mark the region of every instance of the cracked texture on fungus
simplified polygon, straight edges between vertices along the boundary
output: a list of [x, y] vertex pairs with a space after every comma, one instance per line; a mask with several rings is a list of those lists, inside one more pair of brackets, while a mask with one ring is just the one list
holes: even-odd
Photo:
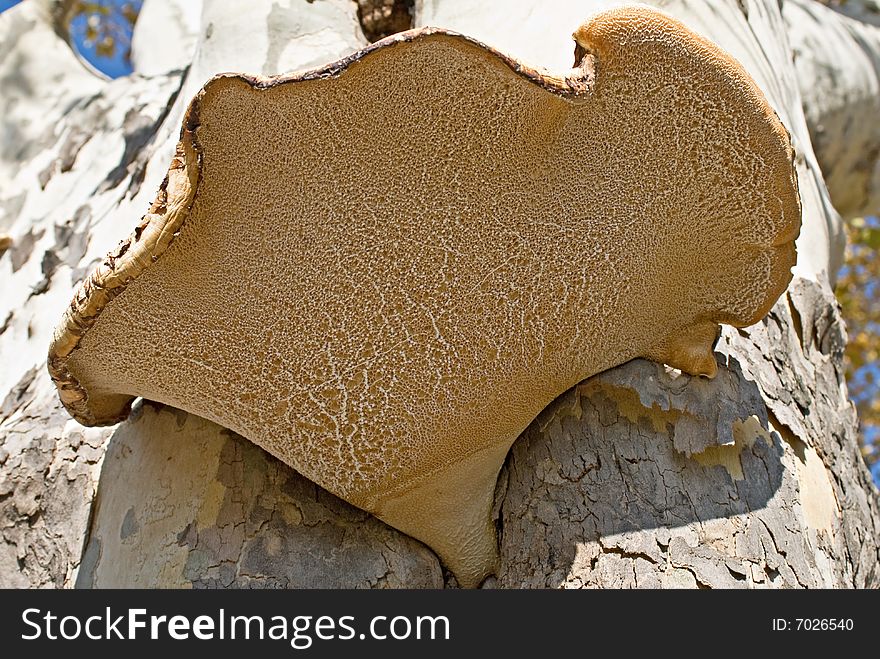
[[212, 79], [191, 104], [169, 175], [149, 213], [134, 232], [79, 289], [54, 339], [48, 364], [66, 407], [84, 424], [114, 423], [127, 415], [133, 397], [143, 396], [204, 416], [249, 438], [327, 489], [431, 546], [464, 585], [474, 585], [495, 569], [496, 549], [490, 514], [498, 471], [512, 442], [550, 401], [582, 379], [641, 355], [695, 374], [714, 375], [718, 323], [749, 326], [764, 315], [789, 283], [800, 214], [789, 136], [746, 72], [719, 49], [662, 14], [639, 8], [600, 13], [576, 32], [579, 66], [561, 75], [533, 69], [461, 35], [428, 28], [394, 36], [324, 69], [276, 79], [226, 75]]

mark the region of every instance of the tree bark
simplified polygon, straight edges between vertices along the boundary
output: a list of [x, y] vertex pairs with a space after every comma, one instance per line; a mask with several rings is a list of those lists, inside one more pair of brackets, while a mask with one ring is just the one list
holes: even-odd
[[[0, 232], [12, 241], [0, 259], [0, 399], [0, 586], [342, 587], [441, 587], [455, 584], [429, 549], [315, 486], [249, 442], [203, 419], [144, 401], [129, 420], [113, 428], [82, 429], [63, 412], [45, 370], [45, 348], [76, 283], [130, 228], [147, 207], [169, 163], [184, 106], [206, 78], [222, 69], [268, 74], [326, 63], [366, 44], [355, 4], [346, 0], [292, 1], [287, 10], [262, 0], [240, 13], [234, 3], [206, 0], [197, 29], [187, 13], [170, 11], [158, 19], [148, 0], [134, 39], [137, 75], [109, 82], [87, 71], [53, 29], [50, 13], [35, 0], [27, 0], [0, 17], [0, 74], [5, 82], [0, 107], [5, 139], [0, 154]], [[746, 330], [725, 329], [717, 346], [719, 377], [709, 382], [639, 359], [585, 381], [550, 405], [514, 445], [499, 483], [496, 502], [501, 558], [498, 575], [485, 584], [506, 587], [794, 587], [879, 585], [880, 502], [856, 445], [856, 415], [847, 398], [841, 363], [845, 335], [829, 281], [841, 258], [841, 229], [812, 149], [799, 90], [805, 90], [806, 117], [818, 116], [807, 68], [792, 66], [790, 43], [805, 43], [803, 22], [784, 4], [786, 24], [775, 0], [740, 2], [719, 0], [709, 3], [660, 2], [661, 7], [728, 50], [750, 71], [794, 136], [804, 213], [797, 278], [767, 318]], [[588, 13], [611, 3], [566, 0], [505, 2], [504, 20], [480, 2], [418, 0], [413, 21], [461, 30], [542, 65], [571, 66], [568, 34]], [[180, 47], [150, 61], [150, 32], [165, 29], [180, 33]], [[840, 132], [833, 145], [842, 154], [856, 147]], [[820, 21], [809, 24], [810, 35], [822, 34]], [[795, 10], [813, 10], [798, 0]]]
[[855, 411], [839, 393], [845, 388], [841, 360], [845, 337], [830, 289], [798, 278], [764, 321], [741, 332], [726, 328], [716, 348], [720, 373], [713, 382], [693, 378], [640, 359], [588, 380], [567, 393], [542, 415], [514, 446], [508, 465], [508, 485], [501, 507], [502, 551], [501, 585], [509, 587], [870, 587], [879, 584], [877, 540], [880, 518], [876, 492], [857, 448]]
[[846, 218], [859, 217], [880, 212], [880, 75], [880, 13], [870, 14], [865, 10], [855, 11], [860, 3], [847, 3], [841, 8], [847, 8], [862, 20], [844, 16], [816, 2], [804, 0], [789, 0], [783, 6], [783, 14], [790, 37], [799, 84], [811, 137], [835, 208]]

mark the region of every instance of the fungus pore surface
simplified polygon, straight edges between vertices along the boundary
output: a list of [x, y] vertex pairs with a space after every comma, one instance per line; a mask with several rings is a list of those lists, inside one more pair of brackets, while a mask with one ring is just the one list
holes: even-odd
[[590, 375], [642, 355], [694, 374], [714, 375], [718, 322], [744, 327], [761, 319], [788, 284], [801, 219], [792, 152], [786, 130], [741, 66], [713, 45], [660, 13], [633, 7], [598, 14], [576, 32], [578, 65], [562, 74], [532, 69], [464, 36], [428, 28], [395, 35], [324, 69], [274, 79], [222, 74], [208, 82], [189, 107], [176, 157], [155, 203], [135, 231], [78, 289], [50, 348], [49, 367], [65, 405], [82, 424], [108, 424], [126, 418], [133, 397], [144, 396], [211, 419], [254, 441], [320, 485], [431, 546], [464, 585], [476, 585], [495, 568], [496, 546], [491, 511], [496, 477], [512, 442], [553, 398]]

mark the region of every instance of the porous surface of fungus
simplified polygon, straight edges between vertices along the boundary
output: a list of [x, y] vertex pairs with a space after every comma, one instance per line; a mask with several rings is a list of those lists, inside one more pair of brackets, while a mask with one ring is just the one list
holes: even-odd
[[748, 326], [764, 315], [789, 283], [801, 215], [788, 135], [753, 82], [735, 61], [673, 20], [644, 8], [600, 13], [577, 31], [579, 65], [561, 75], [530, 68], [462, 35], [427, 28], [396, 35], [321, 70], [273, 79], [221, 74], [207, 83], [188, 111], [176, 157], [155, 203], [135, 231], [81, 286], [56, 333], [48, 364], [64, 404], [77, 420], [90, 426], [124, 420], [134, 397], [141, 396], [194, 412], [243, 434], [324, 487], [431, 546], [464, 585], [474, 585], [492, 571], [496, 554], [491, 508], [497, 474], [512, 442], [552, 398], [594, 373], [642, 355], [696, 374], [714, 375], [713, 343], [720, 323]]

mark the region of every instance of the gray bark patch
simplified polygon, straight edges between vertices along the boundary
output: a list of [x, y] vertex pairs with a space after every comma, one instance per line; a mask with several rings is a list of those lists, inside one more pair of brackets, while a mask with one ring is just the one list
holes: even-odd
[[136, 519], [134, 509], [133, 507], [128, 509], [123, 520], [120, 530], [120, 539], [124, 540], [133, 535], [140, 529]]

